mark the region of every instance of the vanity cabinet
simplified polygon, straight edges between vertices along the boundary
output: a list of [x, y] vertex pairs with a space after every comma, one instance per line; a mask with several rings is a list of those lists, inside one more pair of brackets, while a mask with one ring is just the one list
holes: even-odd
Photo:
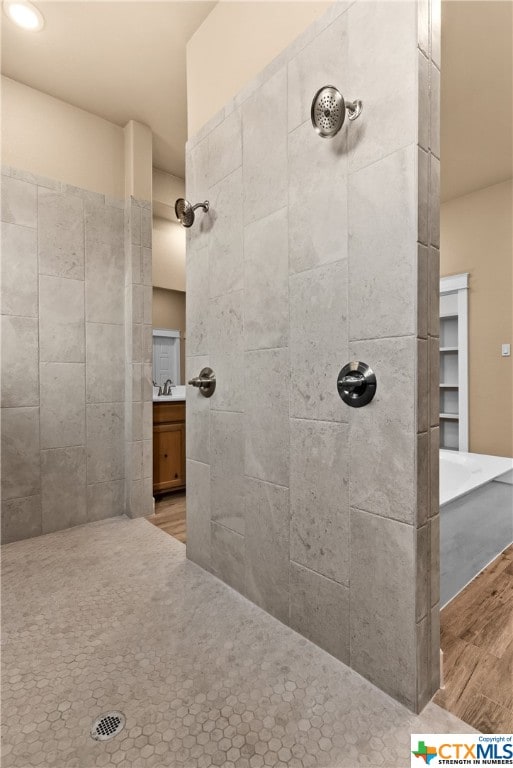
[[153, 403], [153, 490], [155, 494], [170, 490], [185, 488], [185, 402], [163, 403]]

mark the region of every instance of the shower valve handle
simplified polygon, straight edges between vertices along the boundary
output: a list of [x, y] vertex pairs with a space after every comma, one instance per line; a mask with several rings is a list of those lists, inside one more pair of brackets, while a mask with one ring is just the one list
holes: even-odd
[[199, 376], [195, 377], [188, 381], [188, 384], [197, 388], [198, 388], [201, 394], [206, 397], [211, 397], [215, 391], [216, 385], [216, 378], [212, 369], [207, 367], [202, 369]]
[[344, 366], [340, 371], [337, 380], [337, 386], [338, 394], [345, 403], [351, 407], [358, 408], [367, 405], [373, 398], [376, 392], [377, 383], [375, 374], [369, 366], [363, 362], [359, 361], [352, 361]]
[[339, 379], [337, 383], [339, 388], [345, 390], [353, 390], [357, 388], [363, 384], [365, 380], [362, 374], [357, 374], [352, 375], [350, 374], [343, 376], [343, 378]]

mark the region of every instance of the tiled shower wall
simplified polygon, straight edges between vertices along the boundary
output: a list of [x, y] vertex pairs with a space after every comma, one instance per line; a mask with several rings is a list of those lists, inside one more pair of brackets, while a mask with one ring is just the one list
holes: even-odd
[[125, 380], [125, 501], [127, 512], [132, 517], [152, 514], [153, 508], [152, 426], [153, 422], [152, 359], [152, 224], [151, 202], [131, 198], [125, 206], [125, 359], [126, 363]]
[[[434, 470], [430, 481], [428, 456], [437, 461], [436, 422], [429, 422], [427, 350], [428, 314], [435, 312], [435, 278], [428, 268], [427, 249], [416, 248], [430, 199], [434, 210], [427, 227], [434, 234], [437, 218], [436, 162], [431, 162], [431, 198], [420, 198], [418, 185], [423, 172], [417, 146], [429, 115], [429, 81], [419, 80], [426, 57], [418, 48], [419, 37], [430, 36], [429, 8], [410, 2], [338, 2], [187, 144], [187, 197], [195, 202], [208, 198], [212, 208], [189, 231], [187, 248], [188, 378], [208, 364], [217, 376], [217, 390], [210, 400], [191, 390], [187, 408], [188, 556], [413, 709], [420, 709], [438, 686], [437, 591], [431, 584], [429, 558], [437, 549], [437, 505]], [[317, 136], [310, 123], [310, 103], [318, 87], [334, 83], [348, 99], [363, 99], [363, 114], [330, 141]], [[376, 371], [378, 395], [363, 409], [348, 409], [335, 391], [338, 370], [349, 360], [363, 360]], [[438, 136], [434, 113], [429, 142]], [[428, 303], [428, 270], [432, 294]]]
[[[125, 357], [125, 284], [124, 201], [110, 200], [101, 195], [5, 167], [2, 177], [2, 539], [5, 543], [124, 513], [141, 514], [125, 503], [125, 482], [131, 481], [125, 470], [125, 432], [130, 426], [125, 419], [125, 372], [132, 369], [132, 360]], [[135, 396], [142, 400], [142, 350], [139, 373], [141, 384]], [[148, 472], [147, 466], [140, 469], [140, 478]]]

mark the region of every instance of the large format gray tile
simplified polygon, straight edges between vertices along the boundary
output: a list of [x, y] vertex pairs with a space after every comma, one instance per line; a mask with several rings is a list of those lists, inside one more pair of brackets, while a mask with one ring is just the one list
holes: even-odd
[[[429, 586], [430, 606], [432, 607], [440, 602], [440, 595], [441, 573], [440, 569], [441, 555], [440, 524], [440, 515], [437, 515], [429, 520], [429, 534], [430, 538], [429, 545], [429, 564], [428, 562], [430, 582]], [[510, 534], [513, 541], [513, 529]]]
[[244, 595], [244, 536], [229, 529], [220, 524], [211, 522], [211, 564], [213, 572], [227, 584]]
[[2, 344], [1, 367], [1, 401], [3, 407], [24, 406], [39, 406], [39, 365], [38, 342], [38, 323], [36, 318], [9, 316], [4, 315], [1, 319], [1, 336]]
[[2, 254], [1, 277], [1, 298], [2, 314], [36, 317], [38, 310], [38, 275], [37, 252], [37, 234], [36, 230], [13, 224], [3, 223], [1, 232]]
[[80, 363], [41, 363], [40, 370], [41, 424], [41, 448], [49, 448], [85, 445], [85, 365]]
[[417, 346], [416, 371], [416, 400], [417, 398], [416, 410], [417, 414], [416, 425], [417, 432], [426, 432], [429, 426], [429, 388], [430, 384], [428, 374], [428, 340], [424, 339], [417, 339]]
[[[186, 198], [196, 203], [205, 201], [209, 196], [210, 181], [208, 172], [210, 160], [209, 155], [209, 142], [207, 137], [187, 153], [186, 160]], [[213, 221], [211, 214], [198, 211], [198, 215], [193, 228], [187, 229], [186, 236], [187, 250], [193, 245], [199, 248], [209, 244]]]
[[261, 607], [284, 622], [288, 624], [289, 613], [289, 492], [287, 488], [252, 479], [246, 477], [244, 498], [245, 536], [245, 587], [247, 597]]
[[416, 521], [417, 525], [423, 525], [429, 517], [429, 498], [430, 494], [429, 481], [429, 434], [426, 432], [417, 435], [416, 456], [416, 471], [417, 497], [416, 512], [417, 510]]
[[85, 243], [86, 251], [102, 244], [123, 246], [124, 238], [124, 202], [120, 203], [121, 207], [116, 206], [105, 203], [101, 195], [99, 198], [84, 200], [85, 238]]
[[141, 233], [141, 208], [131, 196], [129, 210], [129, 232], [131, 245], [140, 247], [142, 242]]
[[348, 588], [292, 562], [290, 566], [290, 625], [301, 634], [345, 663], [349, 662], [350, 639], [349, 594]]
[[[419, 49], [418, 56], [418, 133], [418, 143], [424, 150], [429, 151], [430, 141], [430, 103], [429, 80], [429, 73], [430, 63], [426, 55]], [[423, 0], [421, 0], [418, 5], [420, 17], [421, 12], [420, 8]]]
[[35, 407], [5, 408], [2, 412], [1, 435], [2, 457], [2, 474], [1, 483], [3, 500], [33, 496], [40, 493], [40, 466], [39, 409]]
[[125, 513], [124, 492], [124, 480], [109, 481], [87, 486], [86, 496], [87, 500], [87, 518], [89, 522], [100, 520], [120, 515]]
[[84, 289], [84, 281], [50, 276], [40, 275], [40, 360], [46, 362], [85, 362]]
[[440, 248], [440, 161], [432, 153], [430, 156], [430, 177], [429, 216], [429, 243], [436, 248]]
[[415, 573], [414, 530], [412, 526], [360, 511], [351, 509], [351, 588], [350, 592], [351, 640], [350, 666], [397, 700], [413, 708], [415, 704], [416, 668], [415, 605]]
[[[186, 151], [186, 197], [191, 200], [198, 201], [203, 201], [207, 195], [207, 191], [210, 185], [208, 174], [210, 159], [210, 151], [208, 137]], [[195, 234], [190, 230], [187, 234], [191, 236]]]
[[430, 335], [439, 336], [439, 312], [440, 290], [440, 251], [434, 247], [430, 246], [428, 250], [428, 331]]
[[118, 402], [124, 398], [124, 389], [125, 375], [124, 364], [125, 360], [124, 349], [124, 328], [120, 325], [112, 325], [87, 322], [86, 327], [86, 402]]
[[195, 246], [188, 246], [186, 258], [186, 317], [187, 339], [187, 355], [203, 355], [208, 353], [209, 318], [208, 314], [209, 300], [209, 247], [196, 248]]
[[418, 150], [418, 238], [419, 242], [427, 245], [429, 237], [429, 154], [420, 147]]
[[37, 188], [34, 184], [14, 178], [2, 176], [1, 193], [2, 222], [33, 228], [37, 228]]
[[78, 279], [84, 279], [84, 222], [83, 199], [68, 193], [62, 193], [39, 187], [38, 192], [38, 241], [39, 269], [41, 274]]
[[431, 100], [430, 105], [430, 144], [431, 152], [438, 158], [440, 158], [440, 71], [435, 65], [431, 64], [430, 69]]
[[[344, 96], [348, 99], [347, 88], [348, 56], [347, 23], [347, 14], [343, 14], [319, 34], [296, 55], [290, 61], [288, 67], [288, 130], [292, 130], [306, 121], [310, 122], [310, 110], [313, 97], [317, 90], [325, 84], [333, 84], [341, 90]], [[309, 130], [313, 131], [310, 124]]]
[[428, 274], [429, 266], [428, 248], [420, 243], [417, 250], [417, 336], [421, 338], [427, 338], [428, 332], [429, 291], [429, 287], [430, 275]]
[[440, 390], [439, 386], [440, 378], [440, 366], [439, 339], [435, 337], [429, 337], [428, 342], [428, 365], [429, 379], [428, 383], [429, 395], [429, 406], [428, 411], [429, 426], [437, 426], [439, 422], [440, 406]]
[[429, 429], [429, 516], [433, 517], [439, 514], [440, 506], [439, 481], [440, 467], [440, 429], [439, 426]]
[[122, 324], [124, 320], [124, 284], [125, 256], [122, 240], [118, 243], [113, 243], [96, 242], [90, 245], [86, 239], [85, 264], [85, 308], [87, 321]]
[[84, 446], [45, 450], [41, 452], [42, 513], [42, 532], [47, 533], [67, 528], [87, 522], [86, 491], [86, 456]]
[[278, 72], [246, 101], [242, 109], [243, 141], [243, 162], [244, 172], [243, 185], [244, 207], [244, 224], [249, 223], [285, 206], [287, 201], [287, 72], [284, 67]]
[[110, 404], [87, 404], [86, 409], [87, 433], [87, 482], [90, 484], [104, 481], [121, 479], [124, 475], [124, 405], [120, 403], [112, 403]]
[[287, 207], [247, 226], [244, 233], [244, 322], [245, 348], [249, 350], [288, 346], [289, 307], [288, 300], [288, 273], [289, 253], [288, 248]]
[[[364, 167], [411, 143], [416, 142], [418, 116], [417, 93], [417, 22], [416, 3], [412, 2], [370, 0], [352, 4], [348, 11], [348, 70], [344, 86], [350, 99], [362, 99], [363, 111], [359, 119], [348, 125], [348, 136], [350, 152], [349, 160], [352, 171]], [[372, 56], [361, 54], [366, 51], [372, 51]]]
[[416, 489], [415, 448], [416, 441], [415, 420], [416, 395], [415, 390], [415, 353], [416, 339], [411, 337], [350, 343], [350, 359], [366, 362], [376, 374], [377, 383], [376, 396], [365, 408], [350, 409], [350, 505], [381, 515], [412, 523], [415, 517]]
[[417, 197], [415, 167], [416, 146], [411, 145], [349, 176], [349, 339], [396, 336], [414, 333], [416, 328], [415, 273], [417, 246]]
[[[416, 571], [415, 575], [416, 591], [415, 618], [417, 623], [426, 618], [431, 607], [430, 602], [430, 535], [429, 524], [426, 524], [414, 530], [415, 542], [415, 549]], [[424, 680], [429, 676], [426, 674], [422, 676]]]
[[298, 272], [347, 257], [347, 168], [346, 135], [343, 130], [332, 140], [325, 140], [316, 135], [309, 120], [289, 134], [288, 144], [289, 166], [289, 232], [290, 272]]
[[290, 369], [291, 415], [296, 417], [338, 421], [348, 421], [348, 412], [337, 392], [337, 380], [340, 369], [348, 361], [347, 298], [347, 261], [341, 261], [290, 277]]
[[[188, 387], [187, 396], [186, 441], [187, 458], [208, 464], [210, 460], [210, 400], [202, 396], [198, 390]], [[186, 381], [198, 375], [203, 368], [208, 366], [208, 357], [191, 357], [186, 359]]]
[[209, 248], [209, 288], [211, 297], [243, 289], [243, 206], [242, 183], [242, 171], [240, 167], [209, 190], [210, 207], [209, 214], [212, 221]]
[[210, 465], [187, 459], [187, 485], [195, 491], [189, 494], [187, 501], [187, 558], [208, 570], [211, 568], [211, 526], [210, 493]]
[[288, 351], [284, 349], [249, 352], [245, 354], [244, 404], [245, 460], [245, 475], [281, 485], [289, 486], [289, 440]]
[[208, 176], [210, 186], [215, 184], [241, 166], [242, 160], [242, 135], [240, 110], [236, 109], [227, 117], [208, 135]]
[[243, 483], [244, 465], [244, 447], [243, 414], [218, 411], [210, 411], [210, 453], [211, 475], [211, 517], [212, 521], [221, 523], [226, 527], [243, 534], [244, 530], [244, 487]]
[[144, 249], [151, 249], [152, 245], [152, 212], [151, 208], [143, 208], [141, 211], [141, 244]]
[[3, 500], [2, 504], [1, 527], [1, 543], [6, 544], [24, 539], [42, 535], [41, 495], [37, 495], [24, 498], [18, 498], [7, 500]]
[[243, 411], [244, 392], [243, 325], [243, 292], [239, 291], [212, 299], [209, 303], [209, 354], [210, 366], [216, 374], [216, 390], [211, 400], [211, 408], [222, 410]]
[[349, 539], [349, 462], [348, 425], [292, 419], [290, 423], [291, 434], [290, 445], [290, 500], [291, 504], [290, 555], [292, 560], [333, 580], [347, 585], [349, 581], [350, 544]]

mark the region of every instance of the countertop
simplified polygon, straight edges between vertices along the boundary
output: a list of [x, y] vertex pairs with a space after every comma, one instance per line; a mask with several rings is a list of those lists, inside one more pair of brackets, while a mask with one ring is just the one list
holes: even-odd
[[179, 386], [173, 387], [171, 395], [153, 396], [153, 403], [168, 402], [184, 402], [186, 399], [186, 388], [184, 384]]

